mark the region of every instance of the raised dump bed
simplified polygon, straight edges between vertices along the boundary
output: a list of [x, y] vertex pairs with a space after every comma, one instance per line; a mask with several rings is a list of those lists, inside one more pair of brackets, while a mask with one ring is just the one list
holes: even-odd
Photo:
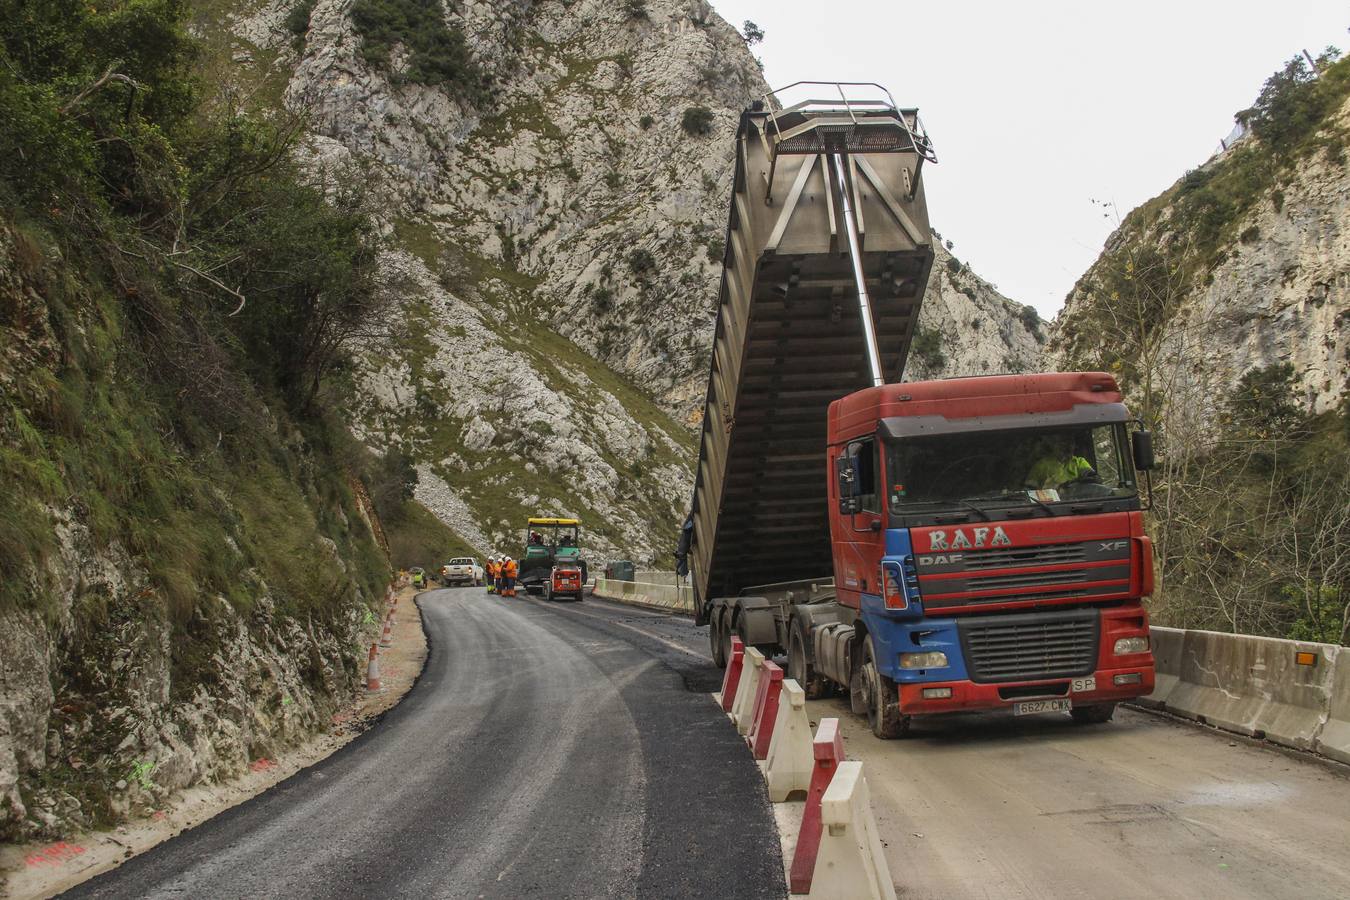
[[[832, 568], [827, 496], [826, 428], [828, 403], [862, 387], [900, 380], [934, 257], [923, 189], [922, 166], [935, 157], [915, 109], [899, 109], [885, 89], [871, 84], [802, 83], [768, 96], [743, 113], [737, 135], [735, 173], [718, 316], [691, 516], [689, 559], [700, 625], [710, 597], [735, 595], [746, 586], [827, 577]], [[861, 261], [862, 286], [855, 277], [854, 255]]]

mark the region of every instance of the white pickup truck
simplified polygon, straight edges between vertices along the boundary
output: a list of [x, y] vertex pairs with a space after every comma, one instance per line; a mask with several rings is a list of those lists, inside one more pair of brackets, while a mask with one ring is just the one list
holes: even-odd
[[452, 559], [440, 569], [440, 579], [445, 586], [456, 585], [482, 585], [484, 581], [484, 571], [475, 558], [469, 557], [461, 557]]

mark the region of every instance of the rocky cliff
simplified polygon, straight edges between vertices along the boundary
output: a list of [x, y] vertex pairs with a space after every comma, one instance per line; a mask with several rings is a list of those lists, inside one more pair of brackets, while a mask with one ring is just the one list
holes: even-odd
[[1335, 408], [1350, 385], [1350, 179], [1343, 142], [1350, 129], [1350, 105], [1344, 97], [1345, 63], [1339, 63], [1321, 75], [1326, 109], [1297, 141], [1252, 135], [1185, 176], [1163, 194], [1130, 213], [1108, 240], [1102, 256], [1077, 283], [1052, 327], [1051, 358], [1056, 366], [1105, 366], [1123, 374], [1134, 392], [1155, 392], [1158, 404], [1169, 397], [1213, 415], [1218, 397], [1232, 389], [1248, 372], [1290, 366], [1303, 407], [1318, 414]]
[[293, 426], [274, 418], [248, 441], [263, 452], [191, 452], [127, 340], [128, 322], [108, 302], [96, 277], [42, 238], [0, 219], [0, 394], [4, 400], [0, 447], [0, 758], [0, 840], [58, 836], [71, 827], [104, 826], [156, 808], [176, 789], [242, 774], [253, 763], [324, 729], [363, 676], [361, 644], [374, 629], [367, 604], [377, 602], [389, 575], [366, 513], [325, 456], [316, 456]]
[[1239, 114], [1249, 134], [1125, 217], [1096, 262], [1080, 279], [1053, 325], [1050, 349], [1053, 366], [1104, 369], [1117, 373], [1136, 413], [1155, 431], [1160, 450], [1147, 525], [1153, 539], [1159, 576], [1150, 611], [1158, 624], [1344, 643], [1350, 635], [1350, 573], [1344, 552], [1350, 529], [1350, 488], [1346, 476], [1350, 373], [1350, 176], [1345, 149], [1350, 133], [1350, 65], [1329, 51], [1313, 67], [1297, 56], [1267, 81], [1254, 107]]
[[[349, 0], [245, 4], [202, 28], [228, 32], [232, 78], [309, 115], [315, 164], [353, 160], [369, 167], [385, 199], [386, 224], [400, 248], [385, 259], [392, 283], [402, 292], [413, 339], [369, 350], [363, 377], [361, 433], [375, 448], [402, 442], [419, 463], [418, 498], [480, 550], [512, 550], [528, 513], [575, 513], [585, 518], [594, 550], [649, 561], [664, 557], [687, 505], [721, 263], [735, 124], [742, 108], [768, 89], [741, 36], [701, 0], [478, 3], [447, 4], [445, 23], [462, 41], [489, 91], [470, 100], [449, 85], [429, 86], [407, 78], [412, 56], [395, 48], [387, 68], [371, 65]], [[916, 374], [995, 371], [1029, 366], [1038, 343], [1017, 309], [945, 255], [924, 315], [927, 340]]]

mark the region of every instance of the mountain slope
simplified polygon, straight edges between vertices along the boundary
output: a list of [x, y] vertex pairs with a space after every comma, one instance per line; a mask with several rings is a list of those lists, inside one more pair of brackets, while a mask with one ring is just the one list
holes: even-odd
[[[232, 78], [264, 97], [279, 93], [287, 106], [309, 114], [313, 165], [355, 163], [366, 166], [384, 201], [384, 221], [398, 247], [383, 263], [409, 321], [409, 337], [389, 346], [370, 345], [361, 377], [361, 433], [372, 448], [403, 446], [419, 464], [418, 498], [481, 551], [513, 551], [527, 513], [579, 513], [586, 521], [593, 551], [645, 560], [664, 558], [687, 508], [720, 273], [738, 113], [768, 89], [740, 35], [700, 0], [467, 3], [448, 6], [443, 22], [450, 40], [461, 40], [471, 62], [452, 61], [458, 80], [420, 84], [413, 36], [392, 45], [387, 65], [371, 60], [361, 4], [321, 0], [311, 6], [279, 0], [239, 7], [228, 18]], [[932, 324], [928, 373], [1025, 366], [1036, 346], [1033, 336], [971, 276], [966, 294], [940, 287], [924, 320]], [[973, 319], [989, 320], [984, 336], [971, 340]]]
[[[1301, 405], [1316, 413], [1334, 409], [1349, 386], [1350, 322], [1350, 176], [1344, 149], [1350, 130], [1350, 65], [1343, 61], [1327, 68], [1317, 80], [1306, 79], [1269, 98], [1278, 114], [1294, 106], [1306, 120], [1297, 131], [1261, 138], [1261, 130], [1185, 176], [1163, 194], [1130, 213], [1107, 242], [1102, 256], [1077, 283], [1051, 330], [1050, 353], [1056, 364], [1069, 367], [1101, 365], [1125, 374], [1136, 390], [1152, 389], [1204, 407], [1205, 416], [1217, 415], [1217, 398], [1249, 372], [1286, 364], [1293, 368]], [[1317, 93], [1317, 114], [1307, 115], [1301, 96]]]
[[1057, 366], [1102, 368], [1118, 374], [1136, 412], [1155, 431], [1161, 462], [1153, 477], [1153, 511], [1148, 520], [1161, 575], [1151, 612], [1160, 624], [1344, 643], [1350, 636], [1350, 468], [1350, 394], [1350, 170], [1344, 149], [1350, 136], [1350, 64], [1329, 52], [1320, 59], [1317, 74], [1298, 56], [1268, 80], [1254, 107], [1239, 114], [1252, 133], [1128, 215], [1108, 241], [1102, 255], [1077, 284], [1052, 328], [1051, 357]]

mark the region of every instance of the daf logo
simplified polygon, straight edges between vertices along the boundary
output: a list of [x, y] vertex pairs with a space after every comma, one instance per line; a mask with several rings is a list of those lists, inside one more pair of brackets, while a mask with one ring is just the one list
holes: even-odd
[[919, 557], [919, 564], [926, 567], [940, 565], [956, 564], [961, 562], [964, 558], [963, 554], [957, 553], [951, 553], [949, 554], [939, 554]]
[[1001, 526], [996, 526], [992, 529], [985, 527], [972, 528], [973, 538], [964, 530], [956, 529], [948, 541], [948, 533], [944, 530], [934, 530], [929, 533], [930, 549], [934, 551], [1006, 546], [1012, 546], [1012, 542]]

